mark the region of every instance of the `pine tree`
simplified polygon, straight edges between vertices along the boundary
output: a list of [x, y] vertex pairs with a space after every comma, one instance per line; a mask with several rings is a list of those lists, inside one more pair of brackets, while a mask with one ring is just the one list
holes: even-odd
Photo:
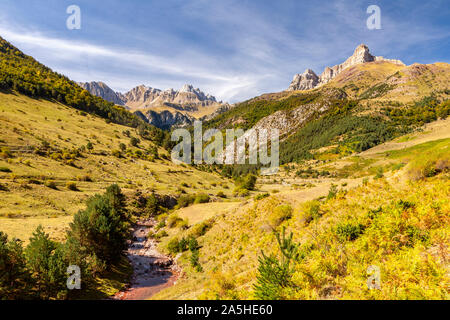
[[254, 287], [254, 294], [258, 299], [267, 300], [281, 300], [285, 298], [283, 291], [286, 289], [294, 286], [291, 280], [294, 270], [293, 264], [298, 261], [300, 257], [299, 248], [299, 244], [295, 244], [292, 239], [293, 235], [292, 232], [286, 239], [285, 228], [283, 228], [282, 234], [275, 232], [281, 256], [279, 260], [276, 255], [267, 256], [262, 250], [261, 255], [258, 259], [259, 263], [257, 279], [257, 282]]
[[64, 298], [67, 293], [65, 279], [66, 281], [66, 276], [67, 264], [64, 259], [63, 245], [56, 243], [50, 239], [48, 234], [46, 234], [40, 225], [33, 234], [28, 245], [25, 250], [25, 253], [28, 267], [32, 273], [32, 275], [36, 282], [38, 296], [42, 299], [48, 299], [52, 297]]
[[20, 299], [25, 299], [30, 297], [30, 291], [32, 284], [32, 280], [29, 272], [26, 267], [26, 262], [21, 242], [15, 239], [8, 242], [7, 236], [4, 233], [0, 232], [0, 297], [3, 299], [13, 300]]
[[70, 229], [68, 233], [68, 238], [74, 243], [79, 243], [80, 249], [87, 255], [91, 255], [105, 263], [113, 263], [119, 260], [123, 252], [126, 248], [126, 241], [129, 236], [129, 225], [125, 207], [125, 198], [120, 189], [117, 185], [112, 185], [104, 195], [96, 195], [88, 199], [86, 209], [79, 212], [74, 216], [74, 220], [70, 225]]

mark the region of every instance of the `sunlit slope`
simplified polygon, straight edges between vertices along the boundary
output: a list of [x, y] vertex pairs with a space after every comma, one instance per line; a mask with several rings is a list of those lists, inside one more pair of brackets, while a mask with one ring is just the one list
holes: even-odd
[[[400, 150], [364, 155], [374, 159], [361, 169], [368, 177], [341, 179], [302, 179], [314, 183], [316, 187], [294, 190], [293, 180], [287, 185], [281, 184], [280, 192], [261, 200], [250, 199], [242, 205], [203, 221], [212, 227], [198, 239], [200, 247], [200, 262], [204, 272], [197, 272], [190, 265], [190, 251], [185, 252], [177, 259], [184, 268], [185, 273], [175, 286], [158, 294], [155, 299], [252, 299], [261, 248], [267, 254], [273, 253], [279, 256], [273, 229], [280, 231], [284, 227], [294, 234], [294, 239], [301, 244], [302, 260], [296, 264], [292, 287], [286, 289], [282, 296], [287, 299], [448, 299], [448, 246], [450, 227], [450, 182], [449, 178], [450, 160], [450, 139], [441, 139], [424, 142], [418, 139], [419, 143], [410, 145]], [[381, 271], [381, 290], [367, 290], [367, 268], [372, 265], [378, 266]], [[171, 232], [171, 238], [187, 237], [192, 230]], [[329, 190], [329, 181], [335, 183], [337, 190], [336, 196]], [[160, 244], [163, 249], [170, 242], [168, 238]], [[375, 165], [382, 168], [381, 172], [368, 167]], [[281, 176], [273, 178], [278, 181], [283, 180]], [[321, 188], [322, 183], [326, 183], [328, 188]]]
[[[157, 147], [150, 141], [141, 139], [137, 146], [131, 146], [131, 140], [138, 137], [137, 131], [128, 127], [109, 123], [104, 119], [84, 113], [57, 103], [29, 98], [22, 95], [0, 93], [0, 186], [0, 217], [7, 218], [36, 217], [45, 225], [45, 217], [57, 218], [72, 214], [85, 207], [84, 201], [91, 195], [102, 192], [112, 183], [118, 183], [126, 193], [155, 191], [161, 194], [177, 194], [182, 183], [188, 183], [191, 187], [187, 192], [204, 192], [214, 195], [220, 190], [230, 194], [231, 190], [223, 190], [222, 185], [228, 183], [218, 176], [183, 166], [178, 166], [169, 161], [167, 151]], [[25, 241], [31, 230], [21, 230], [13, 225], [15, 220], [19, 226], [21, 220], [10, 219], [4, 224], [0, 218], [0, 230], [19, 230], [11, 235], [17, 235]], [[68, 219], [62, 218], [61, 223], [66, 224]], [[75, 184], [74, 189], [68, 184]], [[37, 224], [31, 223], [24, 226]]]

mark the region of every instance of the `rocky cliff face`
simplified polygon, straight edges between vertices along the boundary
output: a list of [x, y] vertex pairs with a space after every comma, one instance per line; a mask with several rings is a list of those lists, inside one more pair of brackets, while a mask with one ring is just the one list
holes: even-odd
[[193, 124], [195, 120], [195, 118], [188, 115], [177, 112], [173, 113], [166, 110], [159, 113], [152, 110], [148, 110], [143, 112], [139, 111], [136, 111], [135, 114], [142, 118], [142, 119], [150, 124], [162, 129], [181, 128], [189, 126]]
[[344, 70], [355, 65], [377, 61], [384, 61], [405, 66], [400, 60], [386, 59], [382, 57], [377, 57], [370, 54], [369, 48], [366, 45], [362, 44], [357, 47], [352, 56], [347, 59], [344, 63], [331, 67], [326, 67], [320, 77], [315, 74], [311, 69], [307, 69], [304, 73], [295, 75], [293, 80], [288, 90], [288, 91], [313, 89], [314, 88], [325, 84], [329, 82], [342, 72]]
[[91, 82], [87, 83], [78, 83], [81, 87], [88, 91], [92, 94], [99, 97], [103, 98], [103, 99], [116, 104], [119, 105], [125, 105], [125, 101], [120, 93], [115, 92], [104, 83], [102, 82]]
[[297, 90], [308, 90], [313, 88], [317, 86], [320, 80], [318, 76], [315, 74], [313, 70], [309, 69], [307, 69], [303, 74], [299, 74], [295, 75], [293, 80], [288, 90], [292, 91]]
[[146, 103], [151, 102], [158, 98], [161, 94], [162, 90], [147, 87], [143, 85], [136, 87], [132, 89], [127, 93], [123, 94], [123, 98], [127, 105], [132, 108], [135, 107], [144, 106]]

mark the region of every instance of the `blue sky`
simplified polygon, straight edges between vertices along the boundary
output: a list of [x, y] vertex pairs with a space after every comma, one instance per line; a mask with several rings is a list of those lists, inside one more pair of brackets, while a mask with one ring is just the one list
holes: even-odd
[[[280, 91], [287, 88], [293, 76], [309, 67], [320, 74], [325, 67], [343, 62], [361, 42], [367, 44], [373, 54], [402, 60], [407, 64], [418, 63], [449, 62], [450, 44], [450, 8], [448, 0], [414, 1], [365, 1], [351, 0], [347, 1], [255, 0], [185, 0], [181, 1], [119, 0], [102, 1], [80, 0], [0, 0], [0, 35], [39, 61], [77, 81], [103, 81], [116, 90], [124, 92], [140, 84], [162, 89], [177, 88], [188, 82], [222, 100], [232, 102], [241, 101], [263, 93]], [[68, 30], [66, 8], [74, 3], [81, 8], [81, 30]], [[374, 4], [381, 8], [381, 30], [367, 30], [367, 7]]]

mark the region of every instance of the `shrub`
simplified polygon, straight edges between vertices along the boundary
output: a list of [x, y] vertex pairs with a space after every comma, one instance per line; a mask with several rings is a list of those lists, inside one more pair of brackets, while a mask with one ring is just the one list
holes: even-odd
[[151, 216], [158, 214], [160, 208], [158, 199], [157, 198], [155, 195], [156, 194], [151, 194], [146, 200], [146, 209], [147, 213]]
[[360, 224], [346, 223], [344, 223], [337, 226], [336, 233], [338, 237], [341, 241], [352, 241], [357, 239], [364, 231], [364, 226]]
[[250, 193], [250, 191], [244, 188], [240, 187], [237, 188], [233, 191], [233, 195], [236, 196], [241, 197], [245, 197], [249, 195]]
[[30, 298], [30, 292], [32, 281], [30, 273], [27, 269], [25, 256], [24, 256], [22, 244], [20, 241], [13, 240], [9, 241], [7, 235], [0, 231], [0, 263], [2, 267], [2, 275], [0, 278], [0, 296], [5, 300], [17, 300]]
[[180, 208], [187, 207], [192, 204], [194, 203], [195, 199], [196, 198], [192, 195], [182, 195], [178, 200], [178, 202], [177, 207]]
[[207, 222], [202, 222], [197, 224], [192, 227], [191, 235], [197, 238], [206, 234], [206, 233], [212, 226], [212, 221], [205, 221]]
[[328, 200], [336, 198], [337, 192], [338, 192], [337, 185], [333, 184], [331, 184], [327, 198]]
[[305, 203], [304, 207], [303, 216], [303, 220], [306, 226], [314, 220], [319, 219], [322, 215], [321, 211], [320, 210], [320, 203], [317, 201], [310, 201]]
[[166, 225], [166, 220], [162, 220], [156, 225], [155, 229], [156, 227], [156, 230], [159, 230], [165, 227]]
[[192, 237], [187, 238], [187, 239], [183, 237], [180, 241], [179, 239], [175, 237], [170, 240], [167, 246], [168, 249], [171, 254], [175, 254], [184, 252], [188, 250], [188, 249], [192, 251], [198, 250], [198, 243], [196, 239]]
[[92, 178], [88, 175], [83, 175], [85, 176], [79, 176], [77, 177], [77, 181], [84, 182], [93, 182]]
[[13, 156], [13, 155], [10, 150], [9, 148], [5, 147], [4, 147], [0, 149], [0, 158], [6, 159], [14, 157]]
[[191, 236], [191, 237], [188, 238], [188, 247], [191, 252], [196, 251], [194, 250], [198, 250], [199, 246], [198, 242], [195, 238]]
[[9, 191], [7, 187], [2, 184], [0, 184], [0, 191]]
[[208, 194], [202, 193], [200, 193], [196, 195], [194, 203], [197, 204], [204, 203], [208, 203], [210, 200], [210, 198]]
[[181, 219], [177, 214], [173, 214], [169, 216], [166, 223], [168, 224], [166, 225], [170, 228], [176, 227], [179, 223], [183, 221], [182, 217]]
[[111, 152], [112, 156], [113, 156], [117, 158], [121, 158], [122, 156], [120, 151], [118, 150], [112, 150], [112, 154]]
[[269, 216], [269, 221], [272, 225], [276, 227], [278, 226], [285, 221], [290, 219], [292, 216], [293, 210], [291, 206], [287, 204], [285, 204], [279, 206], [275, 208]]
[[176, 254], [180, 252], [180, 244], [178, 238], [172, 238], [169, 242], [168, 241], [167, 248], [170, 254]]
[[220, 198], [227, 198], [227, 197], [224, 193], [223, 191], [219, 191], [216, 196]]
[[295, 263], [299, 261], [300, 257], [299, 250], [299, 244], [295, 244], [292, 240], [293, 236], [292, 232], [287, 238], [285, 235], [285, 229], [283, 228], [282, 234], [276, 233], [276, 236], [281, 257], [281, 260], [274, 254], [267, 256], [262, 250], [261, 255], [258, 259], [259, 263], [257, 278], [257, 282], [254, 286], [254, 294], [256, 298], [264, 300], [281, 300], [286, 299], [285, 290], [293, 286], [292, 279], [295, 269]]
[[53, 181], [46, 181], [45, 184], [45, 186], [51, 189], [57, 190], [57, 186], [55, 182]]
[[446, 159], [439, 159], [437, 160], [431, 160], [427, 161], [423, 164], [415, 166], [409, 170], [409, 176], [414, 180], [420, 180], [425, 178], [429, 178], [433, 177], [441, 172], [449, 171], [450, 167], [450, 160]]
[[78, 187], [77, 187], [76, 183], [72, 182], [68, 182], [66, 185], [66, 187], [68, 190], [75, 191], [79, 191]]
[[178, 224], [178, 226], [181, 228], [179, 229], [185, 230], [189, 229], [189, 223], [187, 219], [185, 219], [181, 221]]
[[134, 147], [137, 147], [140, 142], [140, 140], [138, 138], [134, 137], [133, 136], [130, 140], [130, 145]]
[[261, 200], [270, 196], [269, 193], [262, 193], [264, 194], [259, 194], [255, 196], [255, 199], [256, 201]]
[[168, 235], [166, 231], [165, 230], [161, 230], [157, 232], [154, 236], [156, 239], [160, 239], [164, 237], [167, 237]]
[[28, 179], [27, 183], [29, 184], [40, 185], [42, 184], [42, 182], [34, 179]]
[[190, 262], [192, 267], [198, 272], [203, 272], [203, 269], [199, 261], [199, 254], [200, 256], [199, 250], [195, 250], [191, 253]]
[[378, 167], [374, 179], [379, 179], [384, 177], [383, 167], [382, 169], [382, 167]]
[[11, 173], [12, 172], [9, 168], [5, 167], [0, 167], [0, 172]]
[[447, 172], [450, 168], [450, 152], [446, 144], [442, 143], [443, 144], [438, 144], [439, 147], [434, 148], [434, 152], [430, 153], [427, 152], [416, 156], [413, 161], [409, 164], [408, 173], [411, 180], [421, 180], [427, 178], [432, 177], [442, 172]]
[[428, 243], [430, 239], [430, 236], [428, 231], [424, 230], [422, 230], [412, 225], [408, 225], [406, 229], [406, 234], [408, 238], [408, 242], [407, 245], [413, 248], [416, 242]]
[[255, 189], [257, 178], [256, 176], [252, 174], [249, 174], [242, 179], [237, 179], [236, 182], [237, 187], [242, 189], [253, 190]]

